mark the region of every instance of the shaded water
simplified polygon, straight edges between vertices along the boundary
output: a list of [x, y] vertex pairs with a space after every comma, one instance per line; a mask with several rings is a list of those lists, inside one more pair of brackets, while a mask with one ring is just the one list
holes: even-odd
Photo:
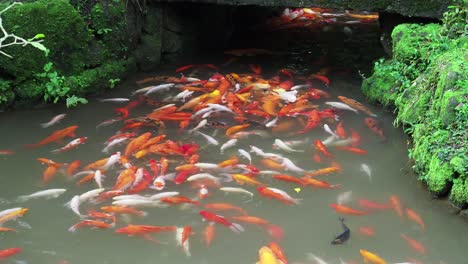
[[[26, 207], [31, 210], [18, 221], [5, 223], [6, 227], [16, 228], [18, 233], [0, 233], [0, 248], [21, 247], [24, 251], [5, 263], [62, 263], [63, 259], [71, 263], [207, 263], [256, 263], [258, 249], [272, 240], [264, 228], [243, 223], [246, 232], [237, 234], [217, 224], [215, 239], [208, 249], [203, 240], [203, 230], [206, 224], [199, 215], [197, 207], [142, 208], [148, 216], [118, 218], [117, 227], [133, 224], [192, 226], [195, 234], [189, 238], [192, 257], [186, 257], [175, 241], [172, 233], [152, 235], [165, 244], [156, 244], [139, 237], [129, 237], [114, 233], [114, 229], [103, 230], [82, 228], [74, 233], [69, 232], [68, 228], [81, 220], [63, 205], [74, 196], [97, 187], [94, 181], [77, 187], [74, 181], [60, 174], [44, 186], [40, 184], [45, 167], [35, 160], [39, 157], [50, 158], [57, 162], [70, 162], [77, 159], [86, 164], [109, 156], [101, 151], [105, 140], [114, 134], [123, 126], [121, 122], [96, 129], [96, 125], [115, 116], [114, 108], [121, 105], [90, 100], [88, 104], [70, 110], [56, 105], [43, 109], [0, 113], [0, 149], [12, 149], [15, 155], [0, 157], [0, 210], [16, 207]], [[290, 262], [315, 263], [306, 258], [307, 253], [313, 253], [331, 263], [339, 263], [339, 259], [362, 263], [358, 249], [365, 249], [376, 253], [391, 263], [415, 259], [425, 263], [466, 263], [464, 251], [468, 242], [466, 223], [459, 217], [449, 214], [444, 204], [433, 200], [410, 173], [407, 155], [407, 138], [401, 130], [392, 126], [393, 115], [375, 106], [368, 105], [382, 125], [387, 140], [383, 142], [364, 124], [365, 114], [340, 110], [339, 118], [344, 121], [345, 129], [355, 129], [362, 137], [360, 147], [367, 151], [367, 155], [359, 155], [330, 148], [335, 160], [342, 166], [342, 172], [316, 178], [341, 186], [336, 189], [322, 189], [303, 187], [297, 193], [295, 184], [277, 181], [268, 176], [257, 176], [259, 181], [286, 191], [294, 197], [303, 200], [297, 205], [288, 205], [261, 197], [253, 186], [240, 186], [256, 194], [252, 200], [237, 194], [226, 194], [210, 188], [212, 195], [201, 203], [225, 202], [240, 206], [251, 215], [257, 216], [283, 228], [285, 235], [280, 243]], [[310, 171], [330, 166], [329, 158], [320, 164], [312, 161], [314, 139], [325, 140], [329, 135], [319, 127], [299, 136], [289, 137], [281, 133], [267, 137], [249, 136], [220, 156], [219, 146], [207, 146], [205, 139], [183, 132], [178, 134], [176, 125], [169, 123], [164, 133], [171, 139], [200, 143], [200, 162], [218, 163], [236, 154], [238, 148], [249, 149], [249, 145], [254, 145], [268, 152], [275, 152], [287, 157], [300, 167]], [[343, 245], [331, 246], [330, 241], [342, 231], [337, 214], [328, 204], [336, 203], [337, 195], [346, 191], [352, 191], [352, 200], [345, 205], [360, 209], [357, 201], [362, 198], [386, 204], [391, 194], [398, 196], [405, 208], [410, 208], [422, 216], [427, 226], [425, 231], [405, 217], [400, 217], [391, 209], [375, 212], [362, 216], [345, 216], [345, 222], [351, 230], [351, 239]], [[77, 149], [60, 154], [49, 153], [59, 145], [53, 144], [36, 149], [25, 149], [23, 145], [37, 142], [54, 131], [72, 125], [78, 125], [77, 136], [88, 136], [88, 142]], [[330, 71], [331, 86], [327, 88], [318, 82], [314, 84], [330, 93], [331, 99], [321, 99], [315, 102], [324, 110], [324, 101], [338, 101], [335, 96], [342, 95], [365, 103], [359, 90], [360, 80], [359, 76], [336, 71]], [[134, 81], [150, 76], [172, 74], [176, 66], [172, 65], [152, 75], [138, 75], [128, 80], [112, 93], [113, 97], [129, 97], [132, 91], [139, 88]], [[40, 199], [19, 203], [14, 201], [18, 196], [49, 188], [66, 188], [67, 192], [58, 198], [49, 200]], [[271, 148], [275, 138], [298, 140], [308, 138], [309, 142], [294, 148], [306, 150], [304, 153], [287, 153]], [[424, 256], [411, 250], [399, 233], [407, 234], [421, 242], [428, 250]], [[176, 190], [186, 197], [195, 197], [198, 191], [187, 184], [176, 185], [168, 181], [166, 191]], [[58, 125], [44, 130], [38, 125], [61, 113], [66, 113], [67, 117]], [[109, 189], [113, 186], [117, 173], [121, 166], [105, 173], [104, 186]], [[131, 117], [145, 116], [155, 107], [140, 106], [131, 111]], [[221, 69], [223, 73], [247, 71], [246, 65], [232, 65]], [[361, 226], [375, 227], [376, 235], [371, 238], [358, 233]], [[98, 205], [87, 203], [81, 206], [82, 213], [111, 203], [107, 201]], [[372, 181], [360, 169], [360, 163], [368, 163], [372, 171]], [[278, 69], [271, 66], [264, 68], [265, 76], [271, 77]], [[149, 162], [146, 157], [140, 160], [131, 159], [136, 166], [144, 166]], [[221, 145], [228, 140], [221, 128], [217, 137]], [[254, 165], [264, 170], [259, 158], [252, 153]], [[179, 158], [173, 158], [179, 162], [170, 164], [170, 170], [184, 162]], [[136, 132], [152, 131], [154, 136], [159, 131], [144, 127]], [[208, 127], [200, 130], [211, 135], [216, 128]], [[194, 75], [201, 79], [210, 76], [203, 71]], [[287, 63], [275, 58], [274, 65]], [[224, 186], [239, 186], [234, 182], [227, 182]], [[153, 98], [167, 98], [167, 92]], [[146, 190], [143, 194], [155, 194], [155, 190]], [[263, 129], [259, 124], [253, 123], [252, 128]], [[335, 128], [337, 124], [329, 121], [330, 127]], [[292, 171], [283, 173], [300, 176]], [[124, 151], [124, 145], [114, 149]], [[221, 212], [225, 216], [234, 214]], [[159, 155], [148, 157], [158, 159]]]

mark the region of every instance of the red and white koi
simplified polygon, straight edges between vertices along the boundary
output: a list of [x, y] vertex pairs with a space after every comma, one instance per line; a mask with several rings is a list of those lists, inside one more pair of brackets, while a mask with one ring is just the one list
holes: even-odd
[[120, 144], [128, 140], [130, 138], [118, 138], [114, 139], [108, 143], [107, 143], [105, 148], [101, 151], [107, 153], [111, 148]]
[[158, 178], [157, 176], [153, 182], [152, 187], [152, 188], [159, 191], [164, 189], [166, 185], [165, 180], [163, 176], [158, 176]]
[[53, 153], [65, 152], [77, 147], [78, 146], [85, 143], [87, 141], [87, 137], [82, 137], [73, 140], [64, 146], [64, 147], [50, 151]]

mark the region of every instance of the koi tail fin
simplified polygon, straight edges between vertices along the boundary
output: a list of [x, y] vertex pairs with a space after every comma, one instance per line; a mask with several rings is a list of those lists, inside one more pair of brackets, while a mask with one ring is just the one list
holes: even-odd
[[237, 233], [244, 232], [245, 230], [241, 225], [236, 223], [232, 223], [229, 227], [233, 232]]
[[70, 232], [75, 232], [77, 230], [77, 226], [75, 225], [71, 226], [68, 230]]
[[25, 195], [21, 196], [19, 196], [16, 200], [16, 202], [24, 202], [30, 199], [29, 196]]

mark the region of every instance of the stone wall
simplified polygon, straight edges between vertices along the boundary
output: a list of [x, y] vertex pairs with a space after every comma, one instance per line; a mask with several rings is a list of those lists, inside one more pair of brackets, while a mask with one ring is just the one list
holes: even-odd
[[378, 12], [396, 13], [406, 16], [411, 16], [435, 18], [441, 18], [443, 13], [453, 1], [449, 0], [413, 0], [409, 1], [391, 0], [148, 0], [148, 2], [162, 2], [173, 3], [177, 2], [194, 3], [204, 3], [230, 5], [255, 5], [262, 6], [285, 7], [315, 7], [356, 10], [364, 10]]

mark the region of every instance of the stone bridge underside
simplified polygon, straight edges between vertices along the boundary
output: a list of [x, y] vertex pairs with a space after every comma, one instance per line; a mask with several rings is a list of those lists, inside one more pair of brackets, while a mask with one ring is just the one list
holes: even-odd
[[159, 2], [174, 3], [179, 2], [207, 4], [234, 5], [251, 5], [275, 7], [316, 7], [340, 9], [345, 9], [389, 13], [396, 13], [404, 16], [415, 17], [440, 18], [452, 1], [450, 0], [366, 0], [146, 0], [149, 2]]

